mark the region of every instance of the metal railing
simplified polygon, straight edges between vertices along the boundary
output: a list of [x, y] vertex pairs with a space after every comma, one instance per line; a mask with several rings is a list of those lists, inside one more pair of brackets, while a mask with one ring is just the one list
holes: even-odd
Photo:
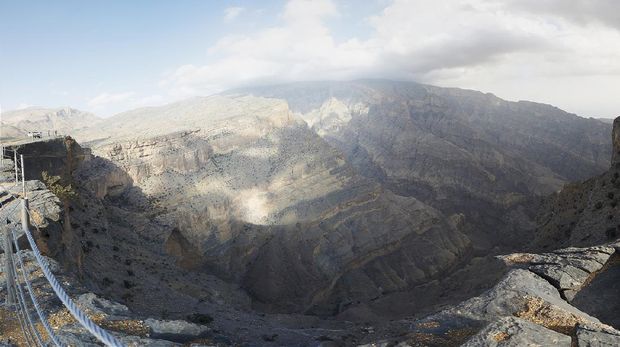
[[[57, 346], [64, 346], [49, 323], [46, 314], [41, 308], [31, 282], [23, 259], [24, 253], [19, 247], [16, 230], [6, 226], [4, 232], [4, 243], [5, 259], [4, 270], [6, 281], [7, 296], [5, 302], [8, 309], [14, 309], [25, 341], [28, 346], [46, 346], [50, 344]], [[25, 182], [25, 170], [23, 156], [20, 156], [21, 170], [18, 168], [17, 153], [14, 149], [15, 175], [15, 185], [2, 190], [21, 202], [10, 209], [0, 203], [0, 209], [5, 210], [4, 216], [15, 213], [17, 208], [21, 206], [21, 228], [27, 240], [37, 265], [42, 271], [49, 284], [56, 295], [78, 323], [104, 344], [108, 346], [121, 347], [125, 345], [106, 330], [98, 326], [79, 308], [62, 287], [50, 269], [46, 260], [41, 254], [30, 230], [31, 213], [26, 195]], [[10, 191], [19, 185], [19, 174], [21, 172], [22, 197], [18, 196]], [[45, 336], [41, 335], [36, 324], [37, 317], [46, 332]], [[33, 318], [31, 307], [35, 310], [37, 316]], [[40, 236], [41, 232], [35, 224], [35, 226]], [[18, 274], [21, 273], [21, 284]], [[13, 259], [17, 257], [17, 264]]]

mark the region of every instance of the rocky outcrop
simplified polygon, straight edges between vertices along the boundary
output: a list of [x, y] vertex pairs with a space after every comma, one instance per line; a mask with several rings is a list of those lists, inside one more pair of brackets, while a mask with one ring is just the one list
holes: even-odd
[[[588, 280], [579, 280], [582, 285], [571, 287], [577, 295], [582, 291], [587, 290], [589, 283], [596, 277], [605, 275], [611, 260], [609, 253], [615, 254], [615, 248], [607, 246], [582, 249], [567, 249], [539, 255], [518, 253], [500, 257], [512, 268], [501, 281], [485, 293], [422, 319], [378, 327], [376, 335], [386, 334], [402, 336], [384, 340], [380, 343], [407, 343], [411, 345], [425, 341], [447, 341], [446, 346], [459, 345], [464, 342], [463, 346], [519, 346], [528, 344], [561, 346], [582, 345], [595, 345], [599, 342], [614, 345], [620, 343], [620, 332], [607, 321], [602, 321], [566, 301], [563, 294], [561, 279], [571, 272], [571, 265], [567, 265], [564, 275], [560, 274], [555, 259], [561, 264], [571, 263], [575, 266], [587, 264], [583, 270], [588, 269], [592, 271]], [[605, 264], [595, 265], [599, 260]], [[609, 311], [613, 311], [615, 307], [608, 307]], [[616, 274], [616, 280], [620, 279]]]
[[108, 197], [119, 197], [130, 189], [133, 185], [133, 180], [126, 171], [109, 161], [99, 157], [96, 157], [80, 166], [74, 174], [77, 179], [84, 184], [83, 186], [93, 192], [96, 198], [101, 199]]
[[150, 329], [149, 334], [152, 338], [169, 340], [182, 343], [207, 337], [211, 335], [211, 331], [208, 327], [179, 320], [175, 321], [165, 321], [152, 319], [148, 319], [143, 322]]
[[548, 329], [540, 325], [515, 317], [504, 317], [488, 325], [461, 346], [466, 347], [493, 346], [519, 347], [520, 346], [571, 346], [571, 338], [567, 336]]
[[617, 332], [600, 331], [600, 330], [580, 326], [577, 330], [577, 341], [576, 345], [580, 347], [610, 347], [617, 346], [620, 342], [620, 334]]
[[62, 138], [57, 138], [15, 146], [19, 155], [23, 155], [25, 163], [25, 172], [27, 180], [41, 180], [41, 174], [45, 171], [50, 175], [61, 176], [65, 183], [70, 181], [74, 170], [84, 161], [88, 161], [91, 157], [90, 150], [83, 148], [71, 137], [66, 137]]
[[582, 249], [578, 248], [571, 248], [558, 250], [551, 253], [536, 254], [518, 253], [507, 256], [501, 257], [508, 265], [516, 265], [523, 266], [540, 276], [546, 279], [557, 288], [565, 299], [571, 301], [574, 297], [608, 261], [615, 251], [613, 247], [603, 247], [605, 246]]
[[98, 152], [119, 166], [137, 182], [143, 182], [153, 176], [163, 175], [166, 171], [173, 171], [185, 174], [196, 172], [202, 168], [208, 161], [213, 152], [211, 145], [196, 135], [198, 131], [186, 131], [156, 137], [148, 139], [117, 143], [110, 146], [98, 148]]

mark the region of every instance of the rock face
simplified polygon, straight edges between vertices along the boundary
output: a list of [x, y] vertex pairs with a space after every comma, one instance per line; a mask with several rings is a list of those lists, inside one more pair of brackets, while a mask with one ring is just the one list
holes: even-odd
[[565, 299], [572, 300], [575, 296], [591, 278], [595, 272], [599, 271], [609, 260], [611, 256], [616, 250], [612, 247], [593, 247], [587, 249], [571, 248], [558, 250], [551, 253], [536, 254], [518, 253], [507, 256], [502, 258], [509, 264], [526, 266], [529, 270], [546, 279], [556, 287]]
[[91, 157], [89, 149], [81, 147], [75, 140], [70, 137], [49, 139], [45, 141], [31, 143], [23, 145], [17, 147], [18, 157], [23, 154], [25, 162], [25, 171], [27, 180], [40, 180], [42, 172], [46, 172], [50, 175], [58, 176], [62, 177], [64, 182], [69, 181], [71, 177], [81, 162], [90, 160]]
[[[594, 245], [613, 240], [620, 236], [620, 165], [614, 161], [608, 171], [582, 182], [567, 184], [561, 191], [546, 198], [539, 209], [537, 219], [539, 225], [533, 245], [541, 249], [562, 246], [583, 246]], [[618, 150], [617, 143], [619, 117], [614, 122], [613, 136], [614, 140], [614, 151]]]

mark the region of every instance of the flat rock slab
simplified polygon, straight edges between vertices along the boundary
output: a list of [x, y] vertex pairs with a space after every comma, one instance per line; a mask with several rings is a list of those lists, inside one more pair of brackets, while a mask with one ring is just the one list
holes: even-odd
[[615, 347], [620, 346], [620, 332], [614, 333], [592, 330], [583, 327], [579, 327], [577, 331], [577, 345], [580, 347]]
[[467, 347], [496, 346], [515, 347], [522, 346], [562, 346], [571, 347], [571, 341], [570, 337], [545, 328], [542, 326], [514, 317], [504, 317], [490, 324], [471, 338], [462, 346]]
[[544, 278], [554, 285], [567, 300], [572, 300], [579, 291], [589, 280], [592, 274], [600, 269], [606, 264], [610, 257], [615, 251], [614, 247], [599, 246], [586, 248], [575, 248], [573, 247], [559, 250], [549, 253], [538, 254], [522, 253], [518, 253], [499, 257], [509, 265], [520, 267], [524, 267]]

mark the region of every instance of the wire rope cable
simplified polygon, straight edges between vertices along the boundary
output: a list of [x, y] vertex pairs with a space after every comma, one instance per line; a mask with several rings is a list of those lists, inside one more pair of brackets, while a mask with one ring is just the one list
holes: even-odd
[[[44, 258], [40, 253], [27, 225], [22, 224], [23, 230], [30, 244], [32, 251], [44, 274], [56, 294], [76, 320], [102, 342], [109, 346], [118, 347], [124, 347], [124, 345], [116, 338], [107, 331], [98, 326], [84, 314], [67, 294], [57, 280], [50, 270]], [[25, 204], [22, 200], [22, 205], [25, 209], [29, 217], [32, 218], [32, 216], [29, 209], [25, 208]], [[35, 228], [40, 232], [39, 228], [35, 224]]]
[[11, 230], [16, 250], [18, 261], [22, 270], [23, 279], [27, 287], [27, 290], [33, 303], [36, 312], [37, 312], [40, 321], [44, 327], [51, 341], [57, 346], [62, 346], [58, 338], [49, 324], [49, 323], [45, 314], [41, 309], [35, 295], [34, 291], [30, 282], [24, 270], [25, 268], [24, 264], [17, 240], [15, 229]]
[[[43, 344], [40, 336], [34, 324], [26, 303], [22, 288], [17, 279], [14, 283], [16, 287], [18, 295], [17, 296], [19, 305], [25, 319], [25, 330], [29, 333], [26, 335], [30, 337], [34, 343], [34, 344], [39, 346]], [[12, 269], [8, 270], [13, 272], [14, 278], [18, 279], [16, 268], [13, 262], [13, 266]]]

